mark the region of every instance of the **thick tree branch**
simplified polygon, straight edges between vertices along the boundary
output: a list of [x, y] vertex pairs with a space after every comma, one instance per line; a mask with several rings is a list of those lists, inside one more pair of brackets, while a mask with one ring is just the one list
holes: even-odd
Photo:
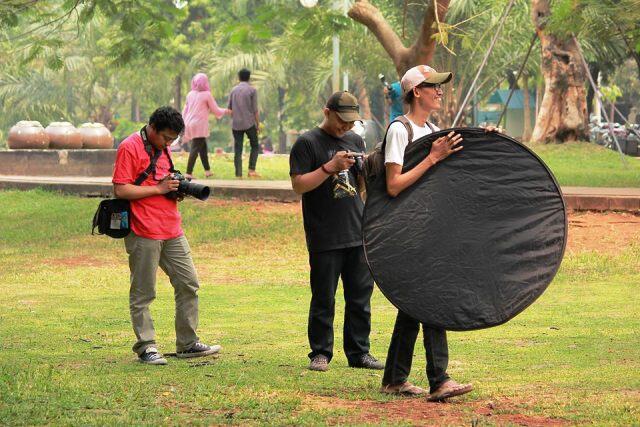
[[450, 0], [432, 0], [437, 7], [437, 18], [436, 14], [436, 8], [432, 6], [428, 7], [425, 13], [420, 33], [417, 39], [409, 48], [405, 47], [401, 40], [382, 15], [378, 9], [367, 0], [356, 0], [348, 13], [349, 17], [367, 27], [376, 37], [392, 60], [397, 72], [400, 77], [412, 66], [431, 63], [437, 42], [433, 36], [438, 30], [437, 25], [433, 25], [438, 19], [441, 23], [444, 19], [449, 6]]
[[366, 26], [376, 37], [392, 60], [400, 76], [404, 71], [399, 70], [398, 66], [409, 53], [398, 36], [387, 22], [378, 9], [367, 0], [357, 0], [348, 12], [348, 16], [352, 19]]
[[[444, 21], [451, 0], [433, 0], [432, 4], [428, 7], [424, 15], [420, 33], [416, 41], [411, 48], [414, 54], [410, 66], [414, 66], [420, 64], [430, 64], [435, 53], [436, 41], [433, 36], [439, 31], [437, 24]], [[435, 7], [437, 4], [437, 17]]]

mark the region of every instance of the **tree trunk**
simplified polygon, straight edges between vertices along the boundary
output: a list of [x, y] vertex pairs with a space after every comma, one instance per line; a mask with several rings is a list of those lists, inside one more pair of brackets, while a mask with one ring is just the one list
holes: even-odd
[[182, 77], [179, 73], [175, 78], [174, 83], [174, 108], [179, 111], [182, 111]]
[[532, 135], [532, 142], [556, 142], [574, 141], [580, 139], [587, 140], [587, 116], [585, 82], [586, 78], [581, 62], [579, 50], [573, 39], [561, 39], [545, 32], [545, 23], [550, 14], [550, 0], [532, 0], [532, 18], [536, 27], [536, 31], [541, 42], [542, 54], [541, 66], [545, 84], [545, 91]]
[[640, 54], [637, 49], [637, 47], [635, 48], [626, 36], [623, 30], [619, 27], [617, 27], [618, 32], [621, 38], [623, 39], [628, 51], [629, 56], [633, 58], [636, 63], [637, 67], [638, 76], [640, 77]]
[[74, 121], [74, 107], [73, 88], [73, 84], [71, 83], [68, 70], [65, 68], [63, 72], [63, 76], [66, 89], [66, 112], [67, 116], [66, 119], [70, 121]]
[[363, 120], [372, 120], [372, 115], [369, 96], [366, 87], [363, 83], [362, 78], [357, 78], [355, 82], [358, 90], [357, 95], [358, 99], [358, 103], [360, 107], [360, 113]]
[[284, 130], [284, 121], [286, 117], [284, 109], [284, 100], [286, 92], [285, 88], [278, 86], [278, 111], [277, 115], [278, 121], [278, 153], [286, 153], [286, 134]]
[[115, 126], [112, 121], [113, 117], [113, 113], [108, 106], [103, 105], [98, 107], [98, 110], [94, 114], [93, 121], [99, 123], [104, 124], [112, 133], [115, 129]]
[[134, 94], [132, 94], [131, 99], [131, 114], [130, 118], [132, 122], [133, 121], [139, 122], [140, 120], [140, 113], [139, 102], [137, 96]]
[[[587, 104], [587, 111], [588, 117], [592, 117], [590, 116], [595, 113], [594, 103], [595, 99], [595, 93], [592, 86], [589, 84], [587, 87], [587, 96], [586, 100]], [[599, 67], [600, 68], [598, 63], [588, 63], [589, 69], [590, 74], [591, 72], [591, 76], [598, 76], [600, 71]]]
[[426, 8], [421, 29], [417, 39], [409, 48], [405, 47], [399, 36], [394, 31], [378, 9], [367, 0], [356, 0], [347, 15], [354, 20], [366, 26], [376, 37], [390, 57], [400, 78], [410, 67], [422, 64], [430, 64], [435, 51], [436, 41], [433, 35], [438, 32], [436, 20], [443, 23], [451, 0], [437, 0], [437, 17], [432, 3]]
[[522, 141], [527, 142], [531, 139], [531, 118], [530, 97], [528, 77], [527, 74], [522, 74], [523, 105], [523, 118], [524, 122], [523, 129]]
[[539, 95], [543, 92], [544, 88], [543, 85], [538, 82], [536, 83], [536, 87], [535, 98], [536, 96], [535, 103], [535, 115], [536, 119], [539, 113], [541, 101], [541, 95]]

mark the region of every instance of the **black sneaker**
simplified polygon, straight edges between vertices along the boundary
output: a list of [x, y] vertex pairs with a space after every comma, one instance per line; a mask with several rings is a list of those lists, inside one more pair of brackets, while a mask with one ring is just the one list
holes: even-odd
[[384, 363], [380, 362], [374, 357], [368, 353], [363, 355], [354, 363], [350, 363], [349, 366], [355, 368], [362, 368], [367, 369], [380, 370], [384, 369]]
[[138, 356], [139, 362], [152, 365], [167, 365], [167, 360], [161, 356], [158, 352], [156, 348], [152, 347], [148, 347], [145, 352]]
[[181, 358], [190, 358], [201, 357], [218, 353], [221, 349], [220, 345], [209, 346], [199, 342], [196, 342], [192, 347], [187, 350], [180, 352], [176, 352], [176, 357]]
[[324, 372], [328, 370], [328, 365], [329, 361], [327, 357], [325, 355], [319, 354], [318, 354], [311, 359], [308, 369], [314, 371], [319, 371]]

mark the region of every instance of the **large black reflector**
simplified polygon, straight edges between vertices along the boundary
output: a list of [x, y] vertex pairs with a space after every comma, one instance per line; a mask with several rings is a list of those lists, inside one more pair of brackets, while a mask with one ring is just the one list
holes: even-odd
[[[559, 186], [545, 164], [529, 149], [509, 137], [475, 128], [457, 128], [456, 132], [462, 134], [464, 149], [432, 168], [412, 186], [395, 198], [387, 195], [383, 176], [369, 186], [364, 216], [363, 234], [367, 261], [376, 282], [386, 297], [397, 307], [416, 319], [430, 326], [453, 330], [469, 330], [499, 325], [509, 320], [535, 301], [549, 285], [560, 265], [566, 241], [567, 223], [564, 203]], [[406, 150], [403, 171], [411, 169], [428, 154], [432, 141], [447, 134], [450, 129], [424, 137]]]

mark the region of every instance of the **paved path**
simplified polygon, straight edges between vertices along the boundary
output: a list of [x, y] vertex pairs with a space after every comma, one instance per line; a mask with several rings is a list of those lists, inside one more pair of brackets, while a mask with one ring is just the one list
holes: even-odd
[[[640, 212], [640, 188], [604, 188], [582, 187], [561, 187], [569, 209], [578, 210], [615, 210], [635, 212]], [[81, 195], [107, 197], [111, 195], [111, 177], [64, 177], [0, 175], [0, 189], [7, 189], [11, 188], [22, 189], [41, 188]], [[292, 191], [290, 181], [244, 180], [205, 180], [196, 179], [194, 182], [212, 186], [214, 195], [253, 200], [260, 199], [282, 201], [297, 201], [301, 198]]]

